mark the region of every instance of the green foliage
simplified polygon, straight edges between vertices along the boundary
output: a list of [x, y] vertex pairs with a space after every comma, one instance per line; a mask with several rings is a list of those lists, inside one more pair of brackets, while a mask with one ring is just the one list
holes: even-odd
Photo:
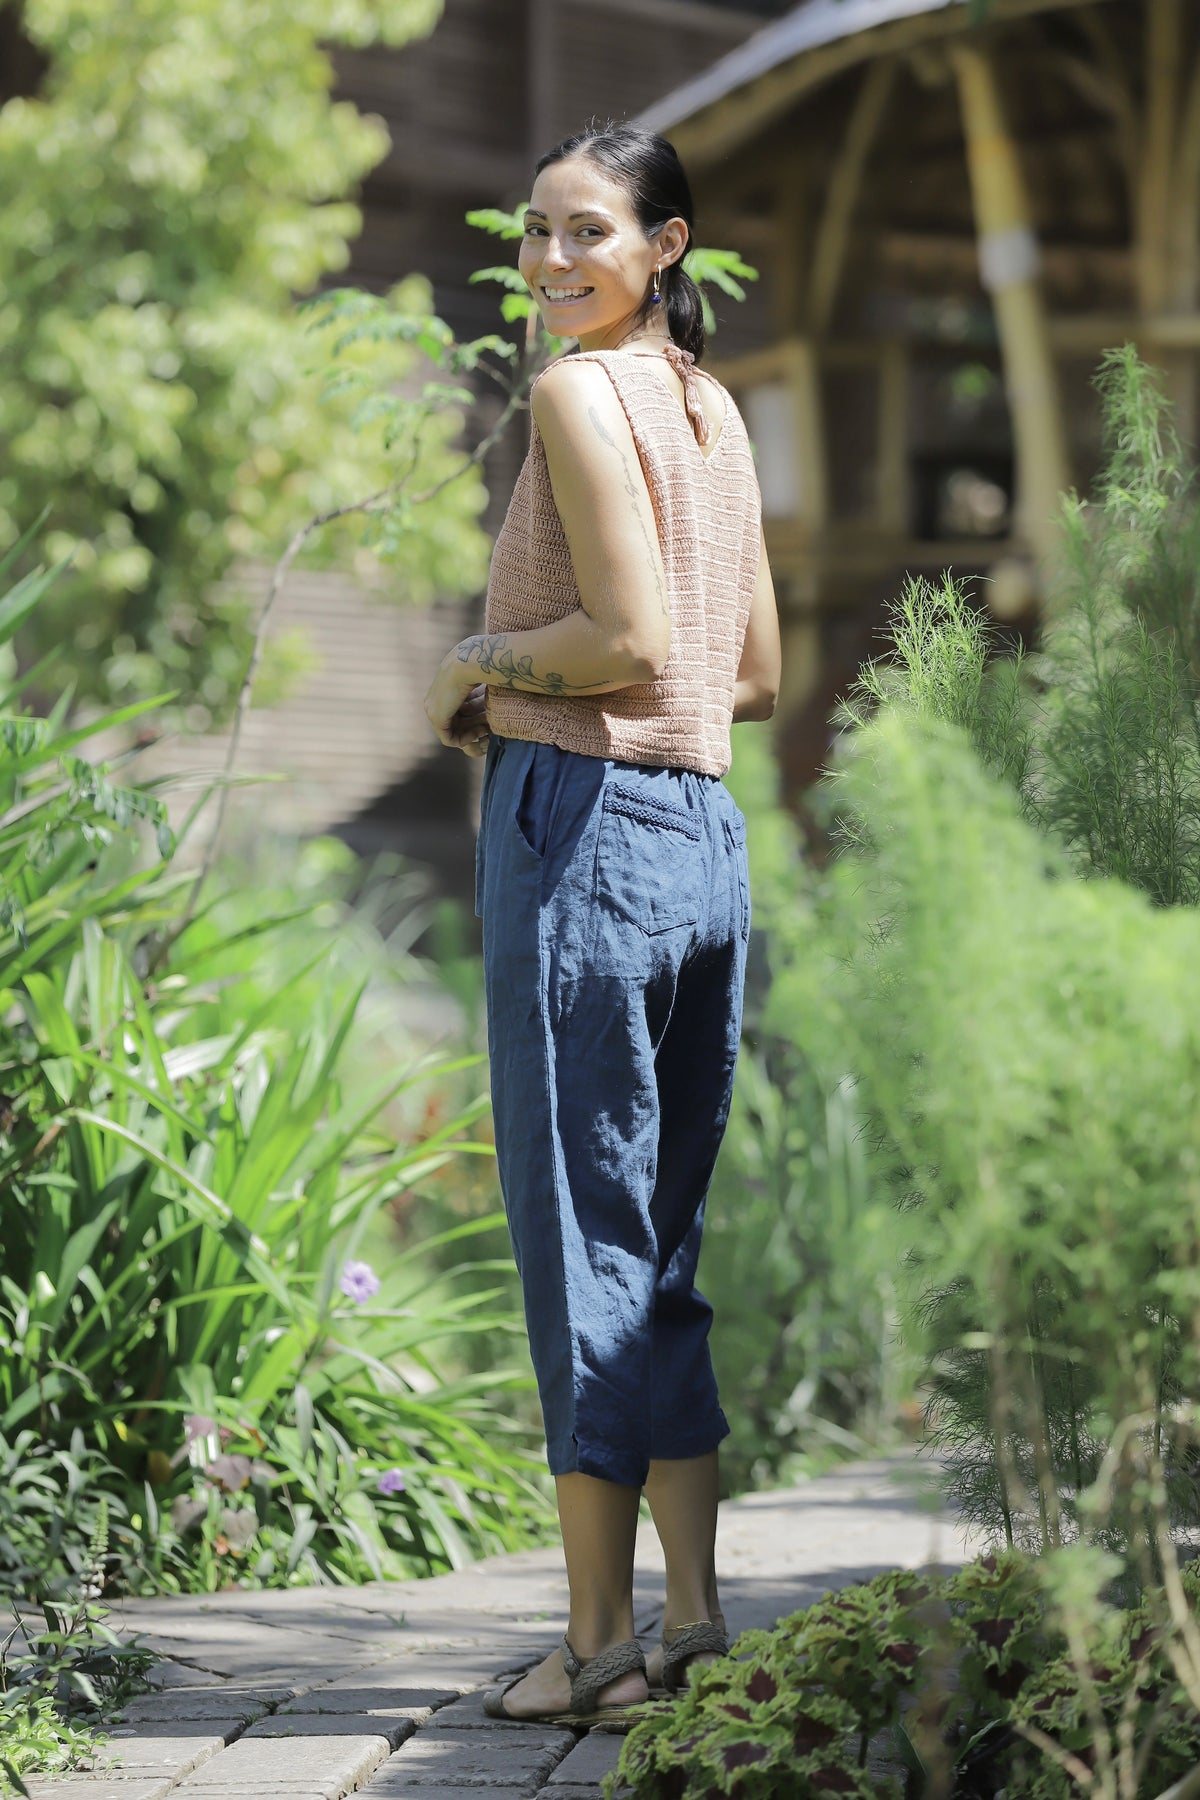
[[28, 1793], [21, 1777], [69, 1771], [93, 1755], [106, 1741], [96, 1728], [114, 1715], [131, 1695], [141, 1690], [155, 1654], [121, 1639], [109, 1626], [96, 1598], [104, 1583], [109, 1546], [107, 1501], [101, 1496], [86, 1547], [86, 1559], [75, 1588], [79, 1598], [69, 1607], [44, 1606], [40, 1626], [32, 1615], [13, 1610], [13, 1623], [0, 1647], [0, 1793]]
[[[892, 1571], [862, 1585], [837, 1591], [765, 1631], [748, 1631], [699, 1675], [678, 1703], [649, 1709], [626, 1739], [617, 1774], [605, 1783], [610, 1797], [623, 1780], [635, 1800], [680, 1800], [683, 1795], [760, 1800], [816, 1800], [836, 1795], [918, 1800], [933, 1793], [962, 1797], [1008, 1793], [1024, 1800], [1069, 1800], [1085, 1791], [1148, 1800], [1195, 1765], [1200, 1752], [1200, 1722], [1173, 1666], [1181, 1632], [1157, 1622], [1154, 1608], [1104, 1608], [1082, 1660], [1071, 1651], [1070, 1630], [1042, 1567], [1012, 1552], [971, 1562], [951, 1576]], [[1114, 1786], [1122, 1756], [1124, 1786]]]
[[[7, 448], [0, 488], [0, 551], [17, 538], [17, 521], [51, 508], [49, 555], [73, 557], [70, 577], [28, 626], [32, 643], [64, 646], [82, 692], [117, 698], [155, 693], [166, 682], [216, 717], [229, 705], [250, 644], [243, 602], [219, 584], [235, 557], [275, 555], [298, 521], [376, 492], [403, 471], [419, 489], [432, 486], [461, 460], [448, 448], [459, 421], [453, 407], [423, 425], [420, 444], [388, 445], [387, 418], [356, 417], [354, 395], [322, 397], [319, 364], [329, 352], [291, 302], [344, 266], [361, 217], [346, 197], [387, 148], [383, 125], [330, 98], [329, 44], [400, 43], [435, 24], [438, 0], [264, 0], [156, 0], [115, 10], [100, 0], [26, 0], [21, 25], [49, 63], [38, 97], [11, 100], [0, 113], [0, 187], [9, 198], [0, 225], [0, 431]], [[445, 489], [408, 527], [400, 562], [404, 591], [470, 592], [482, 572], [485, 544], [473, 524], [482, 495], [475, 473]], [[421, 382], [418, 352], [401, 340], [354, 347], [351, 367], [372, 370], [376, 389]], [[396, 303], [400, 312], [429, 314], [428, 294], [408, 285]]]
[[[0, 1534], [0, 1572], [10, 1593], [71, 1585], [90, 1518], [83, 1491], [96, 1480], [113, 1493], [113, 1584], [180, 1587], [425, 1573], [524, 1542], [545, 1520], [545, 1500], [502, 1396], [526, 1375], [495, 1367], [477, 1378], [447, 1379], [437, 1361], [444, 1338], [511, 1327], [511, 1311], [470, 1251], [492, 1218], [459, 1225], [453, 1267], [432, 1281], [428, 1261], [446, 1245], [412, 1244], [365, 1284], [351, 1278], [396, 1205], [452, 1158], [492, 1151], [473, 1135], [484, 1097], [413, 1130], [411, 1099], [469, 1071], [478, 1058], [369, 1056], [379, 1025], [361, 1012], [365, 986], [387, 980], [386, 957], [350, 956], [327, 892], [269, 915], [265, 893], [208, 901], [148, 979], [152, 951], [178, 911], [187, 880], [163, 866], [129, 869], [129, 844], [111, 839], [104, 772], [75, 784], [69, 814], [61, 814], [59, 740], [51, 728], [31, 750], [0, 749], [0, 888], [11, 897], [13, 924], [0, 948], [0, 1074], [5, 1096], [0, 1158], [0, 1430], [34, 1508], [62, 1515], [40, 1567], [31, 1567], [29, 1530], [12, 1519]], [[47, 852], [38, 816], [57, 807]]]
[[[1195, 1518], [1190, 1416], [1198, 1376], [1189, 1321], [1195, 1313], [1196, 1015], [1198, 736], [1198, 513], [1194, 477], [1184, 466], [1156, 380], [1128, 349], [1108, 356], [1101, 372], [1112, 454], [1094, 503], [1067, 505], [1062, 582], [1037, 656], [990, 660], [992, 634], [955, 583], [910, 583], [894, 614], [896, 655], [867, 668], [845, 707], [846, 753], [829, 790], [847, 850], [823, 901], [829, 1002], [843, 1020], [845, 1066], [854, 1070], [877, 1177], [909, 1219], [909, 1317], [932, 1360], [929, 1417], [934, 1442], [950, 1454], [956, 1493], [975, 1522], [1016, 1542], [1049, 1546], [1084, 1529], [1132, 1552], [1142, 1582], [1165, 1551], [1158, 1535]], [[1159, 1482], [1167, 1497], [1151, 1530]]]
[[[797, 827], [779, 803], [777, 770], [767, 735], [753, 726], [735, 728], [731, 788], [747, 818], [754, 920], [743, 1039], [731, 1115], [707, 1207], [700, 1285], [714, 1305], [713, 1353], [722, 1387], [740, 1398], [730, 1413], [732, 1435], [723, 1448], [723, 1479], [733, 1491], [787, 1478], [884, 1442], [912, 1379], [896, 1340], [893, 1269], [900, 1255], [895, 1212], [873, 1181], [853, 1083], [846, 1075], [839, 1032], [832, 1028], [828, 1008], [799, 995], [812, 964], [814, 877], [800, 857]], [[790, 1001], [764, 1017], [774, 982], [787, 983]]]
[[[845, 858], [834, 871], [824, 967], [879, 1146], [876, 1167], [906, 1210], [918, 1299], [941, 1370], [934, 1405], [937, 1438], [954, 1453], [956, 1483], [970, 1514], [982, 1523], [1049, 1544], [1069, 1525], [1075, 1495], [1094, 1478], [1110, 1422], [1148, 1411], [1163, 1430], [1173, 1400], [1195, 1380], [1192, 1355], [1169, 1323], [1179, 1307], [1189, 1314], [1197, 1247], [1191, 1194], [1196, 1180], [1200, 994], [1192, 977], [1200, 947], [1200, 920], [1188, 910], [1155, 911], [1143, 897], [1112, 880], [1071, 881], [1063, 857], [1019, 817], [1015, 799], [983, 772], [960, 733], [888, 711], [857, 734], [840, 789], [874, 849]], [[772, 1003], [792, 1006], [785, 981]]]

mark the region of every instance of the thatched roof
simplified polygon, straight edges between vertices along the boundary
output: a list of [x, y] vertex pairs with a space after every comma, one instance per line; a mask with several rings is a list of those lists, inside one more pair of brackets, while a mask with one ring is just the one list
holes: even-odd
[[[791, 11], [762, 29], [696, 77], [674, 89], [639, 116], [638, 122], [672, 137], [682, 152], [696, 164], [715, 160], [784, 110], [801, 94], [858, 63], [931, 37], [944, 37], [969, 28], [967, 0], [804, 0]], [[1084, 4], [1084, 0], [993, 0], [992, 17], [1006, 19]]]

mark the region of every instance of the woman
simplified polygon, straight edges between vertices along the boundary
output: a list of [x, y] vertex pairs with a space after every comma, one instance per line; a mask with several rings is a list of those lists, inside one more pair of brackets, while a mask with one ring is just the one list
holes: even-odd
[[486, 756], [478, 868], [497, 1154], [545, 1422], [569, 1577], [570, 1619], [561, 1649], [486, 1703], [496, 1717], [535, 1720], [593, 1717], [646, 1699], [648, 1666], [634, 1635], [631, 1573], [640, 1493], [644, 1489], [666, 1553], [663, 1661], [648, 1673], [670, 1689], [685, 1685], [689, 1664], [728, 1649], [714, 1571], [719, 1441], [726, 1433], [706, 1342], [712, 1311], [694, 1286], [705, 1195], [726, 1121], [739, 1034], [749, 908], [743, 820], [720, 778], [729, 765], [729, 722], [772, 715], [779, 677], [778, 615], [761, 535], [759, 494], [745, 428], [728, 393], [693, 368], [705, 345], [700, 294], [681, 266], [693, 223], [689, 186], [671, 145], [627, 125], [574, 135], [539, 162], [518, 263], [549, 331], [580, 346], [542, 374], [532, 390], [533, 440], [493, 556], [485, 628], [446, 655], [425, 704], [442, 743]]

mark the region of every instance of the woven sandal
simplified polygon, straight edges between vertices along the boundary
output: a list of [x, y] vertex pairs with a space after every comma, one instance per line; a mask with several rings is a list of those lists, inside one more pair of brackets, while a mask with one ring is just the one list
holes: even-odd
[[605, 1721], [618, 1720], [637, 1712], [642, 1702], [616, 1706], [599, 1706], [598, 1697], [604, 1688], [626, 1674], [645, 1672], [645, 1658], [640, 1644], [635, 1639], [618, 1643], [585, 1662], [578, 1658], [564, 1636], [559, 1648], [564, 1667], [571, 1683], [569, 1710], [517, 1717], [508, 1712], [503, 1703], [506, 1695], [525, 1675], [518, 1676], [501, 1688], [490, 1689], [483, 1698], [483, 1710], [488, 1716], [514, 1723], [549, 1723], [586, 1728]]
[[724, 1655], [729, 1651], [730, 1642], [723, 1620], [719, 1623], [705, 1620], [685, 1624], [668, 1632], [664, 1631], [661, 1638], [663, 1657], [662, 1690], [668, 1693], [678, 1693], [688, 1687], [688, 1664], [693, 1657], [704, 1654]]

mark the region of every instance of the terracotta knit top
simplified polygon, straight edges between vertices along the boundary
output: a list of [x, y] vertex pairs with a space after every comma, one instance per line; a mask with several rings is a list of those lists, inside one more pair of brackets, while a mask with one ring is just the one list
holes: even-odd
[[[671, 344], [664, 355], [685, 382], [685, 406], [652, 366], [653, 352], [576, 352], [605, 368], [629, 421], [656, 518], [671, 612], [671, 641], [666, 667], [655, 681], [591, 696], [548, 696], [492, 686], [487, 695], [488, 726], [497, 735], [551, 744], [586, 755], [658, 766], [676, 766], [719, 777], [728, 769], [735, 683], [758, 566], [761, 503], [746, 427], [727, 393], [724, 423], [707, 457], [701, 449], [709, 434], [690, 355]], [[554, 500], [545, 450], [534, 422], [531, 444], [493, 553], [486, 605], [488, 634], [547, 626], [582, 605], [567, 540]]]

